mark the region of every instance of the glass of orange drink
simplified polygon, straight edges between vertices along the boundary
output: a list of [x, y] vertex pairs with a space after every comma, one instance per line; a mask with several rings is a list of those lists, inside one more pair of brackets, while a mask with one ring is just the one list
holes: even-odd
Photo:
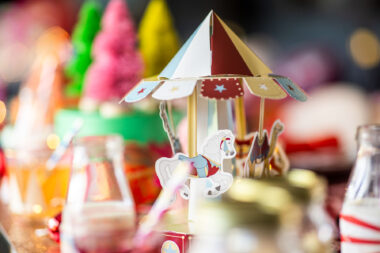
[[38, 218], [50, 217], [53, 216], [62, 210], [65, 201], [70, 174], [70, 160], [65, 156], [54, 169], [47, 169], [46, 163], [53, 151], [47, 148], [45, 149], [5, 149], [9, 196], [9, 207], [12, 213]]

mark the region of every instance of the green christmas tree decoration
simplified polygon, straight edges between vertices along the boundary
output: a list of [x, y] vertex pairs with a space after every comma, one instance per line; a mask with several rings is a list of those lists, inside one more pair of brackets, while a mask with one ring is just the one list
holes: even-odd
[[144, 76], [148, 77], [156, 75], [161, 72], [178, 50], [180, 45], [177, 33], [175, 31], [171, 15], [165, 0], [151, 0], [147, 7], [141, 22], [138, 33], [140, 43], [139, 45], [140, 51], [143, 57], [145, 68]]
[[102, 10], [97, 1], [89, 0], [83, 4], [79, 14], [79, 21], [76, 25], [73, 32], [72, 39], [73, 55], [66, 67], [65, 72], [70, 81], [66, 88], [66, 95], [72, 97], [77, 97], [81, 96], [83, 88], [85, 74], [92, 61], [91, 52], [94, 39], [100, 29], [100, 23], [102, 14]]

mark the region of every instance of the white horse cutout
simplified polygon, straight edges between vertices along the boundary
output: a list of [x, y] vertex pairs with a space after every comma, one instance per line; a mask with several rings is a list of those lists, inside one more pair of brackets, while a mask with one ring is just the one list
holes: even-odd
[[[192, 169], [189, 178], [204, 181], [204, 185], [203, 194], [207, 197], [216, 197], [228, 190], [233, 181], [232, 175], [223, 171], [223, 159], [231, 159], [235, 157], [236, 153], [234, 145], [235, 138], [230, 130], [220, 130], [206, 139], [202, 148], [202, 154], [200, 154], [195, 157], [189, 158], [185, 154], [179, 153], [172, 158], [166, 158], [164, 157], [157, 160], [155, 166], [156, 172], [161, 184], [165, 189], [167, 183], [171, 177], [174, 170], [180, 162], [190, 162]], [[185, 183], [179, 192], [184, 199], [189, 199], [189, 186]]]

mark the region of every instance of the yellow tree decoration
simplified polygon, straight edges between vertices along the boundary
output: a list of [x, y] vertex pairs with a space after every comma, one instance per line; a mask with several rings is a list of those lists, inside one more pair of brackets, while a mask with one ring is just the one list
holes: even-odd
[[151, 0], [146, 9], [139, 28], [138, 34], [140, 42], [140, 49], [145, 65], [145, 69], [144, 76], [147, 77], [156, 75], [162, 71], [163, 69], [179, 49], [179, 40], [173, 24], [171, 15], [165, 0]]

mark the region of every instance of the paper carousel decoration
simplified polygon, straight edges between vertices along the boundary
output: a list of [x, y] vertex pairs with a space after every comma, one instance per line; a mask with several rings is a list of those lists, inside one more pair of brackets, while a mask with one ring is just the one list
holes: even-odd
[[[193, 164], [198, 164], [198, 158], [201, 164], [208, 164], [203, 159], [199, 158], [198, 151], [205, 151], [201, 141], [213, 135], [218, 136], [217, 131], [223, 129], [231, 129], [232, 115], [229, 101], [233, 100], [235, 104], [235, 124], [237, 141], [243, 141], [247, 138], [245, 114], [243, 105], [244, 85], [248, 88], [249, 92], [261, 98], [260, 109], [260, 117], [259, 130], [257, 134], [250, 153], [251, 157], [249, 163], [251, 167], [257, 162], [264, 162], [268, 164], [269, 156], [275, 153], [274, 146], [277, 135], [282, 131], [280, 125], [273, 126], [274, 133], [269, 141], [266, 133], [263, 129], [264, 105], [265, 99], [283, 99], [288, 95], [299, 101], [305, 101], [308, 97], [299, 87], [286, 77], [276, 75], [261, 61], [215, 13], [211, 11], [166, 67], [157, 77], [144, 79], [133, 88], [122, 100], [130, 103], [140, 101], [149, 95], [158, 100], [167, 101], [187, 97], [188, 135], [188, 155], [189, 159], [196, 158], [196, 161], [192, 160]], [[221, 160], [231, 158], [227, 150], [219, 162], [224, 165]], [[180, 160], [182, 155], [176, 155], [174, 159]], [[233, 142], [233, 138], [225, 136]], [[228, 171], [228, 167], [221, 169]], [[202, 177], [200, 172], [197, 177]], [[237, 146], [238, 151], [242, 147]], [[220, 144], [219, 149], [224, 144]]]

